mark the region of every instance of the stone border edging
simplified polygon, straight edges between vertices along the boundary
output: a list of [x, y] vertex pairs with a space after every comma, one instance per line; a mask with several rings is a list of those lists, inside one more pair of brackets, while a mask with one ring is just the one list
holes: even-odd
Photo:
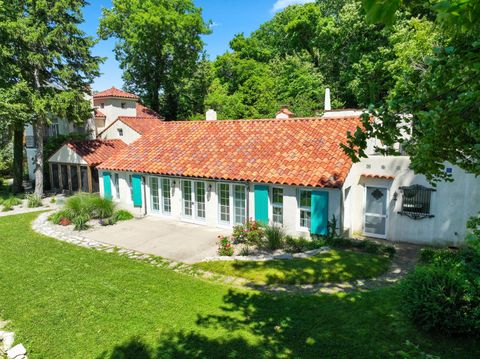
[[330, 251], [330, 247], [324, 246], [319, 248], [303, 252], [297, 253], [287, 253], [266, 255], [262, 254], [258, 255], [244, 256], [239, 255], [235, 256], [213, 256], [204, 258], [201, 262], [218, 261], [231, 261], [235, 260], [240, 261], [261, 261], [280, 260], [303, 259], [311, 257], [321, 253], [325, 253]]
[[[404, 277], [414, 265], [414, 260], [407, 263], [398, 255], [395, 256], [389, 269], [385, 274], [379, 277], [363, 280], [357, 280], [349, 282], [335, 283], [321, 283], [302, 285], [261, 285], [250, 283], [247, 279], [239, 277], [227, 276], [198, 269], [188, 264], [128, 249], [118, 247], [90, 240], [74, 232], [70, 229], [60, 231], [56, 228], [47, 220], [49, 212], [46, 212], [39, 215], [34, 221], [32, 225], [33, 230], [44, 235], [69, 243], [84, 247], [107, 252], [120, 254], [129, 258], [143, 261], [160, 268], [167, 268], [177, 272], [205, 279], [216, 282], [238, 287], [249, 288], [272, 293], [329, 294], [333, 294], [341, 292], [346, 293], [377, 288], [394, 284]], [[232, 260], [231, 257], [226, 257]]]
[[3, 329], [10, 321], [0, 321], [0, 358], [17, 359], [27, 359], [27, 354], [26, 356], [27, 351], [24, 346], [20, 343], [14, 346], [13, 345], [15, 341], [15, 336], [14, 332], [7, 331], [3, 331]]

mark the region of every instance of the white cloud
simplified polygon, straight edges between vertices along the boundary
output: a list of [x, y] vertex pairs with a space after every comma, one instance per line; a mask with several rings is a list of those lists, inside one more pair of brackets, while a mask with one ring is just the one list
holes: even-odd
[[291, 5], [302, 4], [311, 3], [315, 1], [316, 0], [276, 0], [276, 1], [273, 6], [272, 11], [272, 12], [276, 12], [285, 8]]

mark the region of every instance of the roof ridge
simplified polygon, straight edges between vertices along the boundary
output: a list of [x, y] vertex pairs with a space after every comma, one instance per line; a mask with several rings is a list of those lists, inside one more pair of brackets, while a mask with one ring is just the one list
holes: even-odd
[[[272, 118], [250, 119], [229, 119], [208, 121], [203, 119], [201, 120], [167, 120], [161, 122], [170, 123], [210, 123], [233, 122], [284, 122], [307, 121], [332, 120], [344, 120], [359, 119], [361, 116], [350, 116], [340, 117], [336, 116], [330, 117], [316, 116], [318, 117], [299, 117], [282, 119]], [[121, 116], [124, 117], [129, 117], [127, 116]]]

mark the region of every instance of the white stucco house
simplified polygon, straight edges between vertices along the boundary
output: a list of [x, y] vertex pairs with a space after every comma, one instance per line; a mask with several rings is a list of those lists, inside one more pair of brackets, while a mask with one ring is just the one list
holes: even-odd
[[409, 158], [405, 156], [385, 156], [376, 154], [371, 145], [367, 158], [355, 164], [340, 150], [339, 143], [346, 141], [346, 131], [354, 131], [359, 122], [359, 111], [327, 111], [324, 116], [311, 118], [291, 118], [292, 114], [282, 109], [277, 119], [216, 121], [211, 110], [207, 116], [211, 121], [188, 121], [160, 122], [127, 147], [98, 165], [100, 194], [141, 215], [158, 216], [177, 221], [193, 222], [207, 226], [230, 228], [251, 218], [267, 223], [281, 224], [288, 233], [295, 235], [326, 234], [328, 221], [335, 216], [339, 230], [348, 235], [360, 234], [388, 240], [438, 245], [459, 244], [463, 241], [467, 219], [479, 211], [480, 180], [454, 166], [447, 166], [447, 170], [453, 174], [454, 183], [440, 183], [435, 189], [421, 176], [409, 169]]
[[[140, 103], [138, 96], [113, 87], [103, 91], [85, 95], [87, 100], [91, 102], [92, 108], [92, 117], [85, 120], [84, 124], [75, 124], [59, 118], [54, 120], [46, 129], [45, 134], [45, 139], [62, 135], [66, 135], [74, 133], [86, 134], [88, 139], [112, 140], [117, 139], [129, 144], [137, 139], [156, 122], [163, 119], [160, 115]], [[30, 180], [34, 180], [34, 158], [36, 150], [36, 146], [32, 126], [28, 125], [25, 129], [25, 139], [28, 171]], [[65, 147], [64, 151], [69, 151]]]

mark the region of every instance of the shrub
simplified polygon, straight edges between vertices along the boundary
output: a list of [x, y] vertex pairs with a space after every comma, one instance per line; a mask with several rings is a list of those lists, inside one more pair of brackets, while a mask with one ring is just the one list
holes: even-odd
[[218, 255], [223, 256], [232, 256], [234, 253], [234, 249], [233, 245], [230, 240], [227, 236], [219, 236], [218, 246], [219, 246], [217, 251]]
[[114, 203], [110, 200], [99, 197], [100, 196], [90, 195], [89, 206], [91, 211], [90, 216], [93, 218], [107, 218], [112, 216], [114, 212], [115, 207]]
[[39, 207], [43, 205], [42, 200], [40, 197], [33, 193], [31, 194], [27, 194], [26, 196], [27, 202], [27, 206], [28, 208], [32, 208]]
[[113, 225], [118, 222], [117, 221], [115, 218], [111, 217], [112, 218], [101, 219], [99, 222], [100, 225], [105, 226]]
[[408, 275], [402, 284], [403, 307], [408, 317], [423, 329], [429, 331], [438, 331], [450, 335], [472, 334], [480, 335], [480, 284], [475, 279], [468, 276], [464, 270], [452, 270], [449, 265], [443, 266], [435, 264], [417, 266], [415, 271]]
[[59, 212], [55, 212], [48, 216], [48, 220], [54, 224], [60, 224], [61, 220], [65, 218], [68, 219], [67, 216], [68, 216], [66, 212], [64, 211], [57, 211]]
[[304, 252], [310, 250], [319, 248], [325, 245], [325, 242], [323, 238], [314, 238], [310, 240], [303, 238], [297, 238], [290, 236], [286, 236], [284, 242], [284, 247], [287, 252], [294, 253]]
[[264, 232], [265, 240], [264, 245], [267, 249], [272, 250], [283, 248], [284, 244], [285, 231], [283, 227], [279, 225], [270, 225], [265, 227]]
[[234, 226], [232, 236], [234, 243], [245, 243], [251, 245], [262, 246], [264, 237], [264, 226], [260, 223], [256, 221], [248, 220], [244, 225], [238, 225]]
[[87, 215], [89, 214], [78, 214], [72, 218], [71, 222], [74, 226], [74, 230], [81, 231], [81, 230], [85, 230], [89, 228], [89, 225], [87, 224], [90, 219], [91, 218]]
[[134, 218], [133, 213], [132, 215], [129, 211], [123, 210], [117, 210], [119, 211], [115, 211], [112, 217], [113, 218], [117, 221], [122, 221], [129, 220]]
[[22, 200], [17, 197], [10, 195], [8, 198], [4, 199], [2, 203], [3, 203], [4, 206], [12, 207], [15, 206], [20, 205], [22, 204]]
[[2, 211], [5, 212], [13, 210], [13, 207], [10, 205], [3, 203], [3, 206]]
[[55, 204], [56, 202], [56, 198], [54, 197], [52, 197], [49, 202], [52, 204]]
[[369, 240], [361, 239], [363, 240], [345, 238], [336, 236], [333, 240], [327, 240], [327, 244], [332, 247], [339, 248], [353, 248], [361, 250], [368, 253], [387, 256], [391, 258], [395, 255], [396, 251], [394, 247], [389, 245], [381, 244]]

